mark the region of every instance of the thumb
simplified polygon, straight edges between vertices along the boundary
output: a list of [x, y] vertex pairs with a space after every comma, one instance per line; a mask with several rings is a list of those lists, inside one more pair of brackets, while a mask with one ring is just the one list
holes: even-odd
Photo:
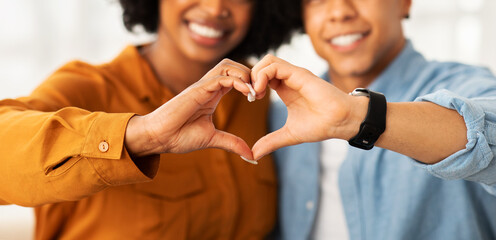
[[292, 145], [298, 144], [295, 138], [291, 136], [286, 127], [283, 128], [268, 134], [257, 141], [254, 145], [252, 149], [254, 159], [259, 159], [268, 154], [280, 148]]
[[247, 159], [254, 159], [252, 152], [250, 148], [246, 142], [242, 139], [234, 135], [220, 130], [216, 130], [215, 134], [211, 139], [207, 147], [214, 148], [219, 148], [231, 152], [235, 153]]

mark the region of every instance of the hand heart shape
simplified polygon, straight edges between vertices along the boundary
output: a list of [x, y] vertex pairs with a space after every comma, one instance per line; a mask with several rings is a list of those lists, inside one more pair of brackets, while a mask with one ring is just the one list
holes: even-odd
[[[251, 69], [241, 64], [227, 59], [223, 60], [207, 73], [203, 78], [151, 113], [144, 116], [134, 116], [129, 122], [126, 134], [126, 146], [133, 155], [138, 156], [160, 153], [183, 153], [206, 148], [218, 148], [239, 154], [244, 160], [258, 159], [282, 147], [307, 142], [319, 141], [333, 137], [341, 137], [346, 139], [350, 134], [346, 129], [347, 119], [353, 109], [350, 105], [349, 96], [305, 69], [297, 67], [271, 55], [267, 55]], [[282, 128], [263, 137], [257, 141], [251, 150], [244, 140], [232, 134], [216, 129], [212, 121], [212, 116], [222, 96], [233, 88], [248, 96], [253, 93], [250, 83], [251, 82], [256, 93], [256, 98], [263, 98], [266, 93], [267, 86], [275, 90], [288, 109], [288, 116], [285, 124]]]
[[358, 101], [369, 101], [365, 99], [354, 98], [340, 90], [333, 85], [318, 77], [306, 69], [295, 66], [283, 60], [271, 55], [267, 55], [252, 68], [251, 79], [256, 92], [264, 92], [267, 85], [276, 92], [287, 107], [288, 115], [284, 126], [277, 130], [264, 136], [255, 143], [252, 149], [254, 159], [258, 159], [282, 147], [308, 142], [314, 142], [334, 138], [348, 139], [357, 134], [357, 127], [365, 117], [367, 104], [358, 104]]

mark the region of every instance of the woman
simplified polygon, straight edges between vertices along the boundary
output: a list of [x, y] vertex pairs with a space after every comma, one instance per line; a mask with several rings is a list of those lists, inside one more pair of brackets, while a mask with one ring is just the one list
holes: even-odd
[[[239, 155], [252, 159], [249, 146], [266, 133], [265, 121], [268, 104], [267, 98], [249, 104], [243, 94], [248, 94], [249, 68], [229, 60], [220, 61], [227, 56], [241, 62], [252, 54], [260, 54], [284, 41], [290, 35], [284, 23], [273, 12], [275, 2], [266, 0], [190, 0], [130, 1], [122, 0], [124, 22], [128, 29], [142, 24], [148, 32], [157, 32], [156, 42], [142, 46], [130, 46], [110, 63], [95, 66], [80, 62], [71, 62], [54, 73], [29, 96], [13, 100], [9, 99], [0, 102], [0, 149], [2, 156], [0, 163], [0, 203], [36, 206], [36, 239], [227, 239], [262, 238], [272, 229], [275, 220], [276, 186], [272, 161], [268, 157], [256, 167], [239, 160]], [[226, 149], [232, 153], [211, 147]], [[227, 92], [234, 87], [237, 91]]]

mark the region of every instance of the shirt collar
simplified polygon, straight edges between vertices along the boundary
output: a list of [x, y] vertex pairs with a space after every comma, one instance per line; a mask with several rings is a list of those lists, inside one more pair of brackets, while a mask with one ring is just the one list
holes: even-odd
[[[405, 45], [400, 53], [389, 65], [368, 87], [370, 89], [376, 91], [385, 93], [386, 92], [390, 93], [395, 91], [393, 89], [399, 89], [399, 86], [404, 84], [415, 80], [418, 74], [419, 69], [420, 69], [428, 63], [421, 54], [415, 50], [411, 41], [407, 39]], [[325, 80], [330, 82], [329, 77], [328, 71], [321, 77]]]
[[128, 46], [121, 52], [117, 58], [116, 58], [109, 64], [116, 75], [120, 76], [120, 80], [134, 90], [141, 101], [148, 101], [155, 105], [161, 105], [165, 100], [173, 97], [173, 95], [168, 89], [161, 85], [158, 79], [147, 61], [143, 58], [139, 52], [138, 47], [134, 46]]
[[370, 89], [381, 92], [390, 92], [395, 90], [393, 89], [399, 89], [406, 84], [414, 81], [417, 77], [420, 69], [425, 66], [427, 62], [421, 54], [415, 50], [411, 41], [407, 39], [406, 43], [403, 49], [400, 53], [389, 65], [376, 79], [369, 87]]

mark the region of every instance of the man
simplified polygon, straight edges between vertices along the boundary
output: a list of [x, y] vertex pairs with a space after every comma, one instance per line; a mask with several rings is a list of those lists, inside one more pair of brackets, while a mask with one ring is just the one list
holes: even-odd
[[[280, 183], [280, 233], [283, 239], [452, 239], [494, 239], [496, 235], [496, 163], [496, 78], [486, 69], [455, 63], [430, 62], [425, 60], [404, 37], [401, 21], [409, 15], [411, 0], [304, 0], [302, 16], [305, 31], [309, 36], [318, 54], [328, 62], [329, 70], [325, 77], [332, 85], [318, 78], [307, 71], [271, 56], [265, 58], [252, 69], [252, 79], [256, 92], [260, 94], [267, 83], [279, 94], [286, 107], [281, 102], [274, 106], [271, 118], [272, 129], [276, 131], [259, 140], [252, 149], [255, 159], [284, 146], [289, 146], [276, 151]], [[348, 96], [356, 88], [367, 88], [371, 90], [359, 90]], [[387, 99], [387, 106], [383, 97], [375, 92], [382, 92]], [[349, 140], [352, 148], [344, 140]]]

